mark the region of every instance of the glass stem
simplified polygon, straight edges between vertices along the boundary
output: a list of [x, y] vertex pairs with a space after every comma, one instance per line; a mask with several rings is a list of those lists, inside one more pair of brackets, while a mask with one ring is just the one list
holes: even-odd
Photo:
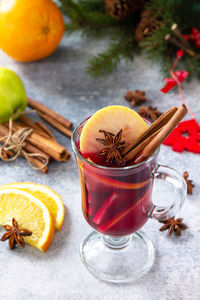
[[128, 235], [121, 237], [115, 237], [101, 234], [101, 237], [105, 245], [109, 247], [109, 248], [116, 249], [120, 249], [126, 247], [129, 243], [131, 239], [131, 236], [133, 235]]

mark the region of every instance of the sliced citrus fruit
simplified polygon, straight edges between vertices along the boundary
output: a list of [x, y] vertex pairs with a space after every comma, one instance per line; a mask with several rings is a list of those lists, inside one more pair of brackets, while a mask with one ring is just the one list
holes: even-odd
[[34, 196], [38, 198], [40, 200], [47, 206], [51, 213], [54, 220], [55, 228], [60, 231], [64, 218], [65, 210], [64, 205], [62, 201], [60, 196], [51, 189], [45, 185], [37, 184], [29, 182], [22, 182], [20, 183], [12, 183], [1, 186], [0, 189], [9, 188], [9, 187], [24, 190], [30, 193]]
[[103, 137], [102, 132], [99, 132], [99, 130], [104, 130], [111, 133], [115, 135], [122, 129], [122, 135], [121, 140], [125, 142], [125, 147], [129, 146], [132, 143], [142, 134], [147, 130], [147, 125], [138, 113], [131, 109], [123, 106], [118, 105], [108, 106], [98, 111], [89, 118], [85, 124], [81, 133], [80, 140], [80, 150], [83, 156], [92, 159], [95, 163], [93, 154], [99, 153], [105, 146], [95, 139], [102, 139]]
[[[149, 183], [150, 179], [146, 179], [145, 181], [133, 183], [131, 182], [125, 182], [117, 180], [107, 176], [101, 176], [97, 174], [86, 168], [84, 168], [84, 171], [87, 176], [90, 176], [91, 179], [90, 180], [95, 188], [96, 188], [95, 183], [103, 184], [104, 185], [110, 187], [117, 187], [117, 189], [122, 189], [129, 190], [138, 189], [142, 188]], [[92, 189], [92, 188], [93, 187], [89, 188]]]
[[121, 212], [119, 213], [108, 221], [106, 224], [98, 226], [98, 230], [101, 232], [103, 232], [107, 230], [111, 227], [115, 225], [116, 223], [120, 221], [124, 218], [130, 213], [139, 205], [141, 205], [141, 202], [144, 201], [149, 198], [149, 195], [151, 191], [151, 187], [149, 187], [149, 188], [146, 192], [137, 202], [132, 204], [130, 207], [126, 208]]
[[49, 210], [45, 204], [37, 198], [29, 193], [25, 191], [17, 189], [11, 188], [5, 188], [0, 190], [0, 225], [11, 224], [13, 216], [17, 220], [19, 228], [26, 228], [32, 231], [32, 235], [28, 237], [24, 237], [25, 242], [39, 249], [44, 252], [46, 251], [51, 243], [54, 232], [54, 224], [53, 219]]

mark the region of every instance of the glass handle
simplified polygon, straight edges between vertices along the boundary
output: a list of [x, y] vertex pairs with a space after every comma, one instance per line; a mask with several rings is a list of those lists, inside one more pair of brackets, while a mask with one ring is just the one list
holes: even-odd
[[175, 194], [176, 194], [176, 199], [168, 206], [164, 206], [154, 205], [150, 212], [149, 211], [148, 217], [153, 218], [159, 220], [161, 220], [175, 216], [175, 214], [179, 211], [183, 204], [185, 200], [187, 193], [187, 189], [185, 180], [178, 172], [173, 169], [166, 166], [158, 165], [157, 169], [156, 169], [152, 175], [155, 181], [156, 180], [163, 180], [173, 185]]

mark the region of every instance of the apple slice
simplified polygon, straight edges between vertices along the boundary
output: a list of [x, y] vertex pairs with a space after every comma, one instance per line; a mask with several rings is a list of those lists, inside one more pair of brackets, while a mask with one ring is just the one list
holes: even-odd
[[115, 136], [122, 128], [122, 134], [121, 141], [125, 141], [125, 148], [129, 146], [132, 143], [142, 134], [147, 130], [147, 125], [138, 113], [131, 109], [126, 107], [117, 105], [108, 106], [98, 111], [90, 117], [84, 126], [80, 138], [80, 148], [81, 154], [85, 157], [90, 159], [96, 163], [100, 163], [101, 161], [98, 156], [98, 154], [105, 146], [96, 139], [103, 139], [104, 137], [103, 133], [98, 130], [102, 130], [113, 133]]

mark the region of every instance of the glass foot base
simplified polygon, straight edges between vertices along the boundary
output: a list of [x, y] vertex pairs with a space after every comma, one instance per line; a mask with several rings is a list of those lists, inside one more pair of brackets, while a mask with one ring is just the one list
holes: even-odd
[[141, 230], [132, 235], [118, 238], [102, 235], [94, 231], [86, 237], [86, 239], [81, 243], [80, 252], [81, 260], [86, 267], [93, 275], [102, 280], [110, 282], [132, 282], [139, 279], [151, 269], [154, 261], [154, 248], [152, 243], [146, 235]]

